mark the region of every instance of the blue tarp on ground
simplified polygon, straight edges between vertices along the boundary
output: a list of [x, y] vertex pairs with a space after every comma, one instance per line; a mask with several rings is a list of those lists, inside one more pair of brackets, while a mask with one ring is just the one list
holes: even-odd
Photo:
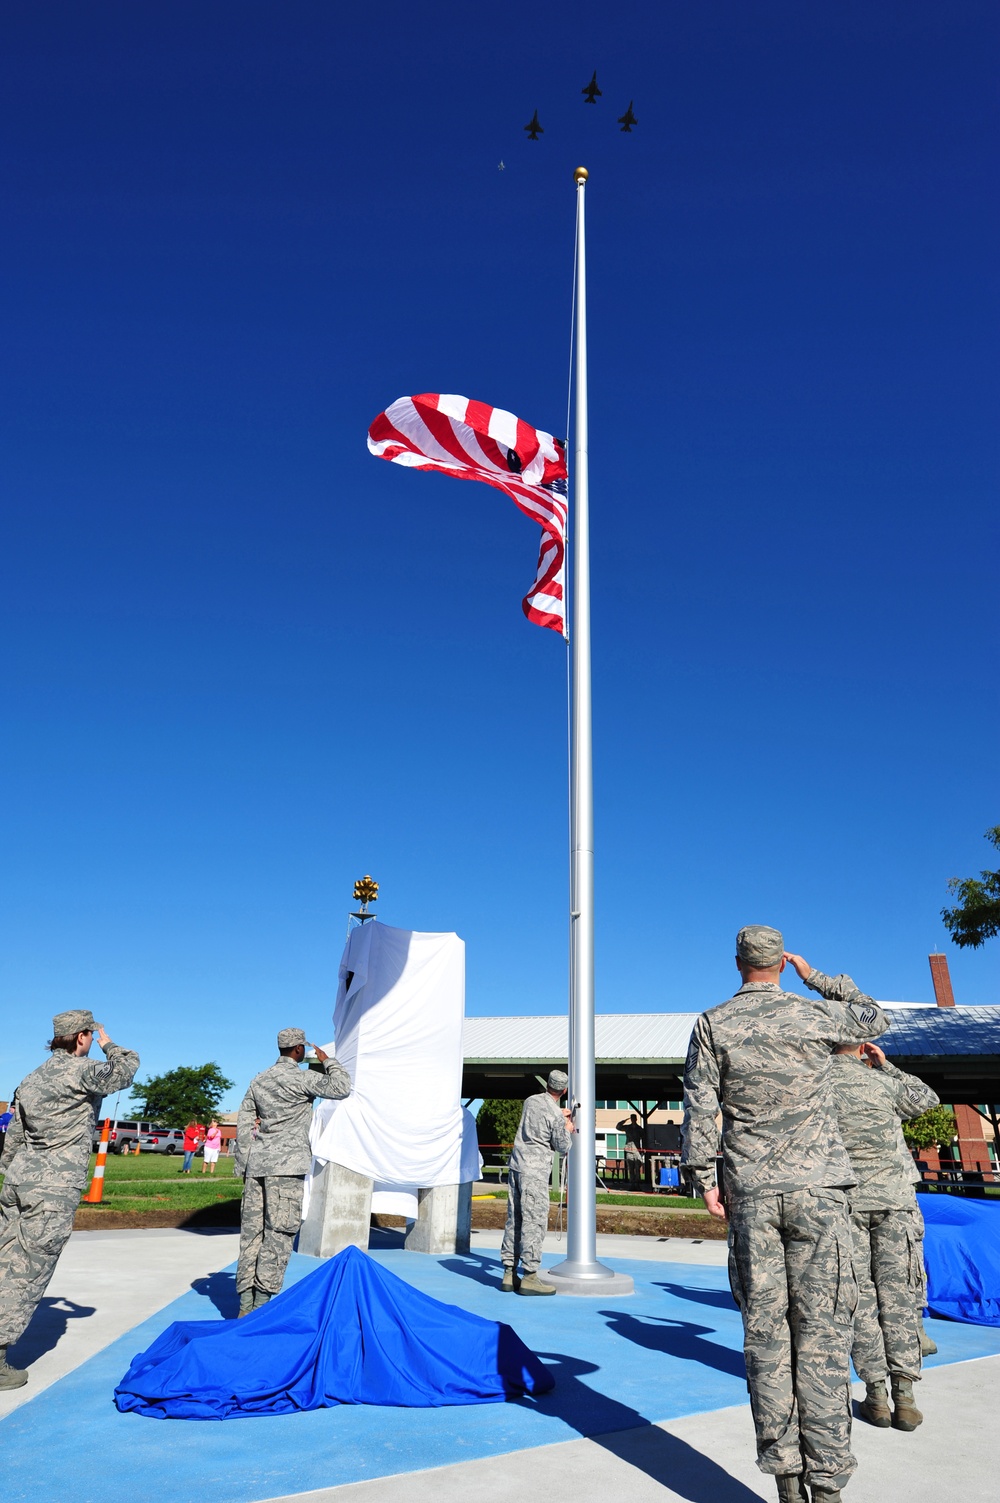
[[342, 1404], [425, 1407], [503, 1402], [506, 1398], [546, 1392], [555, 1385], [551, 1374], [510, 1327], [441, 1302], [413, 1287], [352, 1246], [252, 1314], [238, 1321], [175, 1322], [135, 1359], [114, 1393], [118, 1410], [158, 1418], [210, 1419], [281, 1414]]
[[933, 1313], [961, 1322], [1000, 1327], [1000, 1205], [985, 1200], [961, 1199], [949, 1194], [920, 1194], [919, 1201], [926, 1226], [924, 1249], [928, 1278], [928, 1306]]

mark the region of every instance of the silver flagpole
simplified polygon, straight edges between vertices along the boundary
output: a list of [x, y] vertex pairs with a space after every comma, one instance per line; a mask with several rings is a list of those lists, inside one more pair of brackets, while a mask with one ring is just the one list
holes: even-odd
[[577, 1130], [569, 1156], [568, 1183], [567, 1258], [541, 1275], [555, 1284], [559, 1292], [603, 1296], [632, 1293], [634, 1282], [598, 1261], [596, 1251], [594, 874], [589, 525], [588, 422], [585, 221], [586, 167], [575, 169], [577, 196], [574, 470], [571, 607], [570, 914], [569, 1089]]

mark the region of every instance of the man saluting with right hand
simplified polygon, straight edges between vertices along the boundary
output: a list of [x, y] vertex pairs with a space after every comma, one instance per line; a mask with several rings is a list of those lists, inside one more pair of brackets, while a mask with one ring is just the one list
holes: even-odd
[[301, 1222], [305, 1177], [312, 1163], [309, 1135], [315, 1098], [338, 1100], [350, 1095], [352, 1081], [344, 1066], [317, 1047], [314, 1051], [323, 1073], [300, 1069], [306, 1053], [306, 1035], [301, 1028], [284, 1028], [277, 1033], [278, 1061], [253, 1079], [239, 1108], [234, 1171], [245, 1180], [241, 1208], [241, 1238], [236, 1280], [240, 1316], [248, 1315], [281, 1291], [284, 1275]]
[[[738, 932], [736, 963], [744, 983], [733, 998], [699, 1016], [691, 1038], [685, 1073], [684, 1161], [711, 1214], [730, 1221], [729, 1281], [743, 1317], [745, 1357], [760, 1469], [776, 1477], [782, 1503], [808, 1503], [807, 1484], [816, 1503], [835, 1503], [857, 1465], [850, 1449], [851, 1407], [849, 1352], [856, 1299], [847, 1188], [857, 1182], [832, 1113], [831, 1052], [838, 1044], [876, 1039], [890, 1027], [887, 1015], [846, 976], [828, 977], [785, 949], [779, 930], [754, 924]], [[818, 998], [785, 992], [778, 979], [789, 962]], [[714, 1175], [719, 1109], [723, 1117], [725, 1208]]]

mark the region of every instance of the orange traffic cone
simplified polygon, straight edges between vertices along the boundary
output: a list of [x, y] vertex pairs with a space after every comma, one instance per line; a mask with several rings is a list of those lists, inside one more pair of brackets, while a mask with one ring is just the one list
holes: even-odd
[[103, 1197], [104, 1178], [110, 1131], [110, 1119], [106, 1118], [104, 1122], [93, 1175], [90, 1185], [86, 1193], [82, 1198], [82, 1203], [91, 1204], [100, 1204]]

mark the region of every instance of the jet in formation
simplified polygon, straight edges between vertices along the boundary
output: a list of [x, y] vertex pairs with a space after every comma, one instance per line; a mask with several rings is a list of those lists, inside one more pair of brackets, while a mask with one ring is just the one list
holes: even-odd
[[632, 108], [633, 102], [630, 101], [628, 108], [624, 115], [617, 118], [622, 132], [631, 133], [632, 127], [638, 124]]
[[596, 70], [595, 70], [590, 83], [580, 91], [586, 96], [585, 103], [592, 104], [596, 103], [596, 98], [601, 96], [602, 92], [598, 87]]
[[523, 129], [528, 133], [528, 140], [537, 140], [539, 135], [545, 132], [539, 123], [537, 108], [532, 119]]

